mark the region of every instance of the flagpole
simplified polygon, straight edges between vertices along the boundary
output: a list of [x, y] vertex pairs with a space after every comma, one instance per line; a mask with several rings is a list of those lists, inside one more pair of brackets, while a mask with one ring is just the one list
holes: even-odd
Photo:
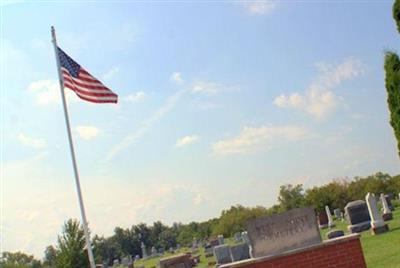
[[58, 54], [57, 41], [54, 27], [52, 25], [51, 29], [52, 37], [52, 42], [54, 47], [57, 65], [61, 94], [66, 125], [68, 136], [69, 144], [74, 172], [78, 198], [79, 202], [84, 231], [85, 236], [88, 255], [91, 268], [95, 268], [94, 258], [91, 246], [90, 237], [83, 200], [80, 183], [78, 170], [75, 155], [73, 142], [70, 125], [67, 106], [66, 101], [64, 90], [64, 83], [63, 78], [61, 72], [60, 60]]

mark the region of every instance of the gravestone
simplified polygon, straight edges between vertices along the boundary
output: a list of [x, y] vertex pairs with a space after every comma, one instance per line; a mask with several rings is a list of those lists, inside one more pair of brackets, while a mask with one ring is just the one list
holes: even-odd
[[193, 240], [192, 247], [192, 249], [197, 249], [198, 247], [198, 241], [195, 237]]
[[151, 249], [151, 255], [152, 257], [156, 256], [158, 252], [157, 251], [155, 247], [153, 246]]
[[335, 226], [335, 225], [333, 221], [332, 216], [330, 211], [329, 206], [326, 205], [325, 207], [326, 213], [328, 220], [328, 227], [331, 228]]
[[382, 216], [384, 221], [392, 220], [393, 218], [392, 213], [387, 202], [387, 199], [385, 195], [383, 194], [381, 194], [380, 197], [382, 205], [383, 210], [383, 214]]
[[336, 209], [334, 209], [334, 214], [337, 219], [341, 219], [342, 213], [340, 209], [338, 208]]
[[388, 193], [390, 194], [386, 194], [385, 197], [389, 207], [392, 212], [396, 209], [395, 208], [392, 203], [391, 201], [394, 199], [395, 199], [395, 197], [393, 193]]
[[270, 255], [278, 254], [286, 251], [321, 243], [321, 238], [313, 208], [308, 207], [306, 208], [300, 208], [291, 210], [281, 214], [272, 215], [249, 220], [247, 229], [250, 241], [252, 253], [252, 257], [260, 257]]
[[147, 259], [148, 256], [147, 255], [146, 247], [144, 243], [142, 242], [141, 241], [141, 245], [142, 257], [143, 259]]
[[228, 245], [220, 245], [213, 248], [214, 254], [218, 265], [232, 262], [232, 261], [230, 253], [230, 249]]
[[189, 255], [185, 254], [181, 254], [177, 255], [160, 259], [160, 268], [189, 268], [193, 267], [192, 261], [190, 259]]
[[345, 215], [349, 225], [348, 230], [352, 233], [357, 233], [370, 229], [370, 218], [367, 205], [365, 201], [360, 200], [356, 200], [358, 201], [353, 201], [348, 203], [345, 208]]
[[233, 262], [242, 260], [249, 259], [250, 257], [250, 250], [249, 246], [245, 243], [241, 243], [230, 247], [231, 257]]
[[242, 241], [242, 237], [240, 232], [236, 232], [234, 235], [235, 242], [241, 242]]
[[210, 243], [207, 243], [204, 247], [205, 257], [207, 258], [213, 256], [213, 249]]
[[344, 232], [341, 230], [331, 230], [333, 231], [329, 231], [326, 235], [328, 239], [332, 239], [338, 237], [344, 236]]
[[141, 260], [140, 259], [140, 255], [135, 255], [135, 261]]
[[118, 259], [114, 259], [113, 262], [113, 266], [118, 266], [120, 264]]
[[210, 243], [211, 247], [214, 247], [219, 245], [219, 243], [218, 239], [214, 239], [210, 241]]
[[122, 258], [120, 266], [121, 265], [129, 268], [133, 268], [133, 265], [131, 256], [129, 254], [129, 256]]
[[241, 235], [242, 235], [242, 239], [246, 244], [250, 245], [250, 240], [248, 234], [248, 232], [247, 231], [243, 231]]
[[221, 233], [221, 235], [218, 235], [218, 237], [219, 245], [223, 245], [224, 243], [224, 237]]
[[384, 223], [382, 216], [379, 213], [378, 207], [377, 206], [377, 202], [374, 194], [368, 193], [366, 196], [367, 205], [371, 220], [371, 225], [372, 233], [374, 234], [378, 234], [383, 233], [388, 231], [388, 225]]
[[318, 215], [318, 220], [319, 228], [324, 229], [322, 228], [327, 228], [328, 226], [329, 220], [328, 222], [328, 217], [326, 213], [326, 211], [321, 211]]

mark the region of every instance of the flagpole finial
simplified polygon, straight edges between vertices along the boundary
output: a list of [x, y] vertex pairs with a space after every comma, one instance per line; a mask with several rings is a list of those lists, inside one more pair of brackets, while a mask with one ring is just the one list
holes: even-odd
[[55, 42], [56, 42], [56, 37], [55, 30], [54, 26], [51, 26], [52, 41]]

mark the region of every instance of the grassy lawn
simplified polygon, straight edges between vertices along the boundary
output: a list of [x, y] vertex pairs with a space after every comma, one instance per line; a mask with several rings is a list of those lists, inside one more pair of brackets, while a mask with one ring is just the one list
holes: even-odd
[[[361, 233], [361, 241], [364, 254], [367, 264], [368, 268], [378, 268], [382, 267], [389, 268], [400, 268], [400, 207], [397, 207], [397, 210], [393, 212], [393, 220], [386, 222], [389, 226], [389, 232], [379, 235], [372, 235], [369, 231], [365, 231]], [[336, 225], [335, 229], [339, 229], [343, 230], [347, 235], [347, 222], [340, 222], [336, 222], [335, 221]], [[321, 231], [322, 239], [326, 239], [326, 234], [329, 230], [325, 229]]]
[[[370, 231], [361, 232], [361, 241], [364, 254], [368, 268], [400, 268], [400, 207], [397, 207], [397, 210], [393, 212], [393, 220], [386, 222], [389, 226], [390, 231], [380, 235], [371, 235]], [[135, 267], [142, 266], [142, 264], [146, 268], [159, 267], [159, 262], [160, 258], [152, 258], [142, 262], [142, 260], [135, 262]], [[200, 268], [211, 267], [207, 264], [215, 260], [214, 256], [206, 258], [204, 253], [204, 249], [200, 248], [197, 254], [201, 255], [200, 260], [200, 264], [196, 267]], [[341, 229], [347, 234], [347, 222], [335, 221], [336, 225], [334, 229]], [[323, 229], [321, 232], [321, 236], [324, 241], [326, 238], [326, 234], [330, 229]], [[181, 248], [179, 252], [180, 253], [190, 252], [190, 248]], [[233, 244], [233, 239], [225, 239], [227, 244]], [[171, 256], [172, 254], [167, 253], [164, 257]]]

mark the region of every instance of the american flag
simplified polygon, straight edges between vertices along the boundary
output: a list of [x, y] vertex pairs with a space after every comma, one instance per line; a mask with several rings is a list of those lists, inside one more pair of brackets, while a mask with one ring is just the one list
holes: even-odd
[[97, 103], [117, 103], [118, 99], [118, 96], [105, 86], [98, 80], [90, 74], [82, 67], [70, 57], [61, 49], [57, 46], [59, 56], [62, 75], [64, 82], [64, 86], [74, 91], [77, 95], [80, 98], [87, 101]]

